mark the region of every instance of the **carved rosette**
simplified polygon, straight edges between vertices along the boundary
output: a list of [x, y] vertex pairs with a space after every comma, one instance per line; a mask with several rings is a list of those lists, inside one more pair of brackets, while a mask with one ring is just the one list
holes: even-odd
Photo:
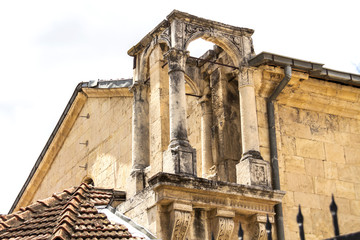
[[186, 60], [189, 55], [189, 52], [187, 51], [182, 50], [174, 48], [170, 48], [170, 50], [169, 51], [165, 53], [164, 57], [168, 60], [169, 68], [169, 73], [175, 71], [180, 71], [185, 72], [185, 68]]
[[186, 211], [176, 211], [178, 210], [174, 211], [174, 225], [171, 239], [174, 240], [184, 240], [187, 232], [189, 228], [191, 220], [191, 213]]
[[234, 229], [234, 222], [232, 218], [227, 218], [219, 217], [218, 220], [219, 221], [218, 226], [218, 233], [216, 239], [219, 240], [226, 240], [231, 239], [231, 235]]

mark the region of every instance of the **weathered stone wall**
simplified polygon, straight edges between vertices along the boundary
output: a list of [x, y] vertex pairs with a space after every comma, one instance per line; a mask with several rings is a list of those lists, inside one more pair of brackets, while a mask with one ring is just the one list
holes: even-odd
[[[91, 177], [97, 187], [101, 187], [123, 189], [126, 183], [126, 178], [131, 170], [131, 125], [132, 97], [114, 97], [110, 98], [88, 98], [85, 104], [60, 150], [43, 180], [32, 199], [42, 199], [47, 197], [54, 192], [58, 192], [70, 187], [79, 185], [85, 177]], [[90, 117], [89, 119], [82, 117], [89, 113]], [[82, 144], [88, 141], [88, 145]], [[87, 165], [87, 168], [81, 168]]]
[[196, 149], [197, 171], [197, 176], [200, 177], [202, 176], [202, 164], [201, 143], [201, 107], [199, 103], [198, 102], [198, 98], [193, 96], [187, 96], [187, 124], [188, 138], [190, 143], [192, 147]]
[[[332, 221], [329, 206], [333, 193], [338, 206], [340, 233], [358, 232], [360, 223], [360, 129], [359, 109], [360, 89], [310, 78], [306, 74], [295, 71], [291, 80], [280, 95], [275, 105], [277, 140], [281, 188], [287, 192], [283, 200], [284, 222], [286, 239], [298, 239], [298, 226], [295, 220], [300, 203], [305, 220], [305, 231], [307, 239], [321, 239], [333, 236]], [[284, 77], [281, 68], [263, 67], [264, 71], [260, 70], [256, 72], [257, 105], [260, 143], [261, 152], [264, 159], [269, 160], [269, 141], [265, 100], [278, 82]]]

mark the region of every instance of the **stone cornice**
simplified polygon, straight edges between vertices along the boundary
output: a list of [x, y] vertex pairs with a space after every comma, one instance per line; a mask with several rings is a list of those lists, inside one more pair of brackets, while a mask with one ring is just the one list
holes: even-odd
[[173, 10], [167, 17], [167, 20], [164, 20], [159, 24], [143, 38], [138, 43], [128, 50], [128, 55], [135, 56], [142, 52], [146, 47], [148, 47], [152, 40], [156, 38], [162, 34], [170, 25], [170, 23], [176, 19], [187, 24], [209, 28], [213, 28], [221, 32], [229, 35], [238, 36], [246, 36], [251, 37], [254, 32], [253, 29], [237, 27], [206, 19], [202, 18], [183, 12], [177, 10]]
[[281, 202], [285, 192], [278, 190], [269, 190], [265, 188], [241, 185], [233, 183], [217, 181], [212, 181], [207, 179], [188, 176], [165, 173], [158, 173], [149, 180], [149, 185], [156, 193], [156, 203], [165, 204], [175, 201], [193, 204], [194, 207], [210, 208], [218, 208], [218, 207], [235, 210], [237, 212], [260, 213], [265, 213], [272, 214], [274, 205]]

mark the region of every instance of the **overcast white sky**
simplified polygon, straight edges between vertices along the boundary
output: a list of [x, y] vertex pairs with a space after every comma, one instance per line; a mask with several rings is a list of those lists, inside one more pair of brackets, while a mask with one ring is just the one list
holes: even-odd
[[51, 133], [77, 84], [82, 81], [97, 79], [107, 79], [128, 78], [132, 76], [132, 58], [127, 55], [127, 50], [134, 45], [168, 15], [174, 8], [202, 17], [237, 26], [255, 29], [253, 37], [256, 54], [265, 51], [324, 64], [328, 68], [355, 73], [360, 72], [359, 0], [349, 1], [303, 1], [244, 1], [240, 0], [228, 1], [199, 1], [193, 0], [165, 1], [77, 0], [0, 0], [0, 9], [0, 170], [0, 213], [7, 213]]

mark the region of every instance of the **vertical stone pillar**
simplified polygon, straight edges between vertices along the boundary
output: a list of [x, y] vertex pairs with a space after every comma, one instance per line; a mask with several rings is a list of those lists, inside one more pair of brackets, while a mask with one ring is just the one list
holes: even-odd
[[[202, 114], [201, 117], [201, 135], [202, 157], [202, 176], [203, 178], [207, 178], [211, 175], [214, 173], [210, 170], [213, 166], [214, 165], [212, 155], [212, 141], [211, 137], [212, 119], [212, 109], [211, 102], [209, 96], [204, 94], [204, 96], [198, 101], [201, 105]], [[209, 89], [209, 87], [206, 88]]]
[[148, 118], [149, 112], [149, 106], [147, 96], [148, 86], [142, 82], [139, 81], [134, 83], [130, 89], [133, 93], [133, 102], [132, 125], [132, 168], [129, 182], [128, 195], [132, 196], [141, 191], [144, 187], [145, 183], [144, 174], [144, 170], [149, 164], [149, 122]]
[[[211, 229], [210, 234], [211, 236], [211, 232], [213, 235], [215, 240], [225, 240], [232, 239], [232, 234], [234, 230], [234, 221], [235, 213], [232, 211], [227, 210], [223, 209], [215, 209], [210, 213], [211, 225]], [[210, 235], [209, 238], [207, 239], [212, 239]]]
[[264, 161], [260, 153], [259, 142], [258, 126], [255, 93], [252, 76], [252, 70], [249, 68], [243, 68], [239, 74], [239, 92], [240, 102], [241, 124], [242, 150], [242, 157], [240, 161], [236, 166], [237, 183], [241, 184], [262, 186], [271, 188], [270, 167], [268, 162]]
[[170, 142], [168, 150], [164, 152], [163, 169], [165, 172], [176, 173], [180, 173], [194, 175], [196, 176], [196, 151], [190, 145], [187, 134], [186, 115], [185, 75], [185, 65], [188, 52], [179, 49], [171, 48], [165, 55], [168, 61], [169, 71], [169, 105], [170, 127]]

